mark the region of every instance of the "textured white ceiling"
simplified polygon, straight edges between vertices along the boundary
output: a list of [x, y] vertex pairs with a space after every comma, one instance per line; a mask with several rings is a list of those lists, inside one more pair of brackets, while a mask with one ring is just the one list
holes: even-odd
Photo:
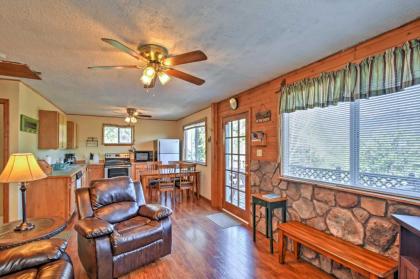
[[[8, 59], [27, 63], [35, 70], [42, 72], [42, 81], [26, 80], [29, 84], [68, 113], [102, 115], [115, 115], [124, 112], [124, 107], [131, 106], [139, 108], [159, 119], [177, 119], [208, 106], [212, 102], [218, 101], [349, 46], [410, 21], [420, 14], [420, 0], [393, 1], [389, 0], [257, 0], [184, 0], [150, 1], [106, 0], [89, 1], [83, 0], [62, 1], [52, 0], [13, 0], [0, 2], [0, 53], [6, 54]], [[176, 68], [196, 75], [207, 81], [202, 87], [196, 86], [174, 79], [165, 86], [159, 86], [147, 94], [139, 80], [140, 72], [134, 70], [96, 71], [88, 70], [86, 66], [97, 65], [132, 64], [136, 60], [100, 41], [101, 36], [118, 39], [134, 49], [140, 43], [155, 43], [165, 45], [173, 55], [201, 48], [210, 58], [204, 62], [182, 65]]]

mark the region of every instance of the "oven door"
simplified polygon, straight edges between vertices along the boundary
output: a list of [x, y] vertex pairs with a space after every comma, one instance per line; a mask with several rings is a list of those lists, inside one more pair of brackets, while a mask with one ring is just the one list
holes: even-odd
[[105, 178], [109, 178], [123, 176], [131, 176], [131, 169], [132, 168], [124, 166], [126, 167], [105, 167]]

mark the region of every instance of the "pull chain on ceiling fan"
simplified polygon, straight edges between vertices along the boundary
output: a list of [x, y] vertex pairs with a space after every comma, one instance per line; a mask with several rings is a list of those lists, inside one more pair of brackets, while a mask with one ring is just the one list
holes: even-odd
[[207, 60], [207, 56], [200, 50], [190, 52], [174, 56], [170, 56], [168, 50], [163, 46], [152, 44], [139, 45], [138, 51], [132, 49], [116, 40], [107, 38], [102, 38], [103, 41], [124, 52], [136, 59], [146, 63], [146, 66], [138, 65], [127, 65], [105, 66], [97, 66], [87, 67], [90, 69], [137, 69], [143, 71], [140, 79], [144, 85], [144, 89], [154, 88], [157, 78], [163, 86], [169, 81], [171, 76], [198, 85], [202, 85], [205, 81], [205, 80], [175, 69], [171, 67], [173, 66], [206, 60]]

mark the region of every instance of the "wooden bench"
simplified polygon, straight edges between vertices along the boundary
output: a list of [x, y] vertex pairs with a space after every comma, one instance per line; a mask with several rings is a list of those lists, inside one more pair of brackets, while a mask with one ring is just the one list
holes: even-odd
[[280, 263], [284, 264], [286, 245], [285, 241], [286, 237], [292, 240], [293, 244], [293, 255], [295, 260], [298, 260], [300, 245], [302, 245], [351, 269], [358, 273], [371, 279], [376, 278], [385, 278], [392, 275], [396, 276], [398, 265], [396, 261], [379, 254], [363, 248], [320, 231], [304, 224], [294, 221], [278, 225], [279, 231], [279, 250], [280, 254], [279, 259]]

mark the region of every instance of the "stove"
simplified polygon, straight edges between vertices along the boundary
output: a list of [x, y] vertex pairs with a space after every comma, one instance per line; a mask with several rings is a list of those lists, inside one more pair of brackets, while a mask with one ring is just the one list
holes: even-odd
[[104, 168], [105, 178], [109, 178], [121, 176], [131, 176], [131, 165], [129, 153], [105, 153], [105, 157]]

